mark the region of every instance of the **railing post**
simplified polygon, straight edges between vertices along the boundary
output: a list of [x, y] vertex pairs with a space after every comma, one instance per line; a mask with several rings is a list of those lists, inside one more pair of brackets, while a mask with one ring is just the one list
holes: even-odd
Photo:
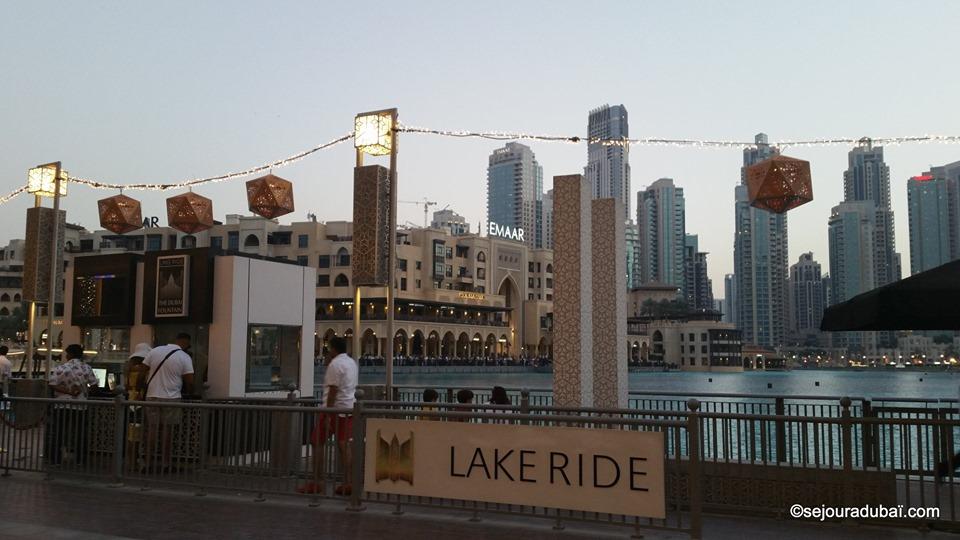
[[[776, 430], [776, 457], [777, 463], [783, 463], [787, 461], [786, 452], [786, 422], [781, 419], [775, 420]], [[783, 396], [775, 398], [775, 415], [780, 416], [785, 416], [785, 405]]]
[[[862, 463], [864, 467], [871, 467], [876, 465], [875, 459], [874, 436], [874, 424], [869, 424], [865, 422], [861, 422]], [[862, 419], [873, 418], [872, 406], [869, 398], [865, 398], [862, 402]]]
[[113, 467], [113, 482], [112, 487], [118, 487], [122, 486], [125, 445], [126, 436], [125, 435], [126, 421], [123, 400], [124, 400], [122, 386], [119, 393], [115, 396], [113, 401], [114, 421], [114, 444]]
[[395, 402], [399, 402], [400, 400], [400, 391], [399, 387], [394, 386], [393, 385], [392, 390], [391, 400]]
[[851, 399], [847, 396], [840, 399], [841, 411], [841, 422], [843, 481], [843, 499], [845, 507], [852, 505], [851, 480], [853, 465], [852, 438], [852, 425], [850, 414]]
[[[519, 410], [520, 414], [529, 414], [530, 410], [530, 392], [528, 388], [522, 388], [520, 394], [520, 399]], [[529, 420], [521, 420], [520, 424], [529, 424]]]
[[451, 386], [446, 389], [446, 402], [449, 403], [454, 403], [455, 401], [454, 394], [454, 390]]
[[702, 483], [700, 467], [700, 419], [698, 411], [701, 402], [692, 398], [687, 401], [688, 414], [687, 419], [688, 445], [688, 472], [687, 477], [690, 518], [690, 538], [700, 540], [702, 531]]
[[[350, 503], [346, 510], [351, 511], [362, 511], [366, 508], [362, 503], [362, 494], [364, 486], [363, 472], [364, 468], [365, 444], [364, 438], [365, 432], [365, 420], [362, 402], [358, 400], [354, 403], [352, 430], [352, 446], [350, 450], [352, 455], [351, 472], [351, 486]], [[394, 386], [394, 391], [398, 390]]]

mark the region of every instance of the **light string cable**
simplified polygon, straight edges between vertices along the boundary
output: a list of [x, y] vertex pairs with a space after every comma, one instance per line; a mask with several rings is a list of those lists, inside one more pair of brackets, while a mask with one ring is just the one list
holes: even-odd
[[[173, 183], [144, 183], [124, 184], [105, 182], [67, 175], [68, 182], [85, 185], [97, 189], [162, 190], [184, 188], [214, 182], [219, 182], [247, 176], [277, 168], [281, 168], [301, 160], [319, 151], [333, 147], [352, 138], [352, 132], [327, 142], [285, 158], [243, 170], [210, 177], [200, 178]], [[14, 192], [6, 197], [10, 198], [20, 193]], [[7, 202], [0, 199], [0, 203]]]
[[[551, 135], [516, 132], [494, 131], [444, 130], [399, 124], [397, 130], [403, 132], [461, 138], [480, 138], [494, 140], [528, 140], [577, 144], [582, 142], [597, 143], [607, 146], [665, 146], [715, 148], [737, 148], [752, 147], [758, 144], [754, 141], [682, 139], [658, 138], [628, 138], [608, 139], [574, 136]], [[960, 135], [922, 135], [918, 136], [872, 138], [868, 137], [846, 137], [775, 141], [768, 144], [779, 147], [799, 147], [853, 145], [869, 142], [879, 145], [895, 145], [911, 143], [931, 143], [960, 144]]]

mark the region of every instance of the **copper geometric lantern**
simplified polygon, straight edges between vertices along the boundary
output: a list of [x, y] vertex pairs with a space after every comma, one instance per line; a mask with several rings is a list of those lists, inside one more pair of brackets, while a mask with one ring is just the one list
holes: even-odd
[[213, 223], [212, 200], [192, 192], [188, 192], [167, 199], [167, 210], [169, 226], [187, 234], [193, 234], [211, 228]]
[[294, 211], [294, 203], [292, 183], [277, 176], [268, 173], [268, 175], [246, 182], [247, 196], [250, 211], [267, 219], [272, 219], [290, 213]]
[[746, 170], [746, 179], [751, 206], [776, 213], [783, 213], [813, 200], [810, 166], [808, 161], [778, 155], [750, 166]]
[[97, 201], [101, 227], [118, 234], [123, 234], [141, 228], [143, 224], [140, 202], [127, 196], [120, 194]]

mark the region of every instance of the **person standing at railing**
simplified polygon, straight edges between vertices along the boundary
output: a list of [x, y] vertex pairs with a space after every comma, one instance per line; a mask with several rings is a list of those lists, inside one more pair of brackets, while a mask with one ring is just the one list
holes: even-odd
[[[139, 343], [135, 348], [124, 367], [124, 383], [126, 387], [126, 400], [138, 402], [144, 400], [147, 380], [150, 370], [143, 362], [151, 350], [150, 346], [146, 343]], [[139, 469], [143, 439], [143, 433], [144, 413], [141, 405], [130, 405], [129, 412], [126, 437], [127, 448], [126, 455], [130, 461], [131, 465]]]
[[9, 382], [12, 377], [12, 363], [6, 356], [9, 351], [8, 347], [4, 345], [0, 345], [0, 397], [6, 397], [8, 394], [8, 388]]
[[[52, 465], [59, 465], [65, 461], [80, 465], [86, 456], [87, 438], [86, 407], [78, 405], [56, 404], [52, 406], [48, 427], [47, 448], [46, 453]], [[89, 365], [83, 361], [83, 347], [78, 344], [71, 344], [63, 351], [67, 361], [54, 368], [47, 383], [52, 390], [56, 399], [69, 401], [86, 399], [90, 389], [99, 386], [99, 380]]]
[[[329, 436], [334, 436], [343, 469], [344, 482], [334, 490], [337, 495], [350, 495], [352, 488], [352, 457], [349, 444], [352, 440], [352, 415], [345, 413], [321, 413], [311, 438], [313, 454], [314, 480], [297, 490], [302, 493], [323, 493], [323, 486], [320, 481], [324, 471], [324, 446]], [[328, 342], [327, 364], [324, 375], [323, 392], [323, 403], [326, 408], [352, 409], [356, 400], [355, 395], [358, 382], [358, 367], [356, 361], [346, 354], [346, 338], [335, 336]]]
[[[194, 374], [192, 359], [188, 353], [191, 346], [191, 338], [189, 334], [179, 333], [174, 343], [156, 347], [147, 354], [143, 363], [150, 371], [146, 384], [146, 402], [180, 402], [185, 394], [191, 394], [193, 390]], [[153, 459], [158, 439], [160, 442], [161, 463], [164, 470], [172, 467], [171, 449], [173, 432], [181, 423], [182, 410], [178, 407], [152, 407], [148, 405], [145, 409], [147, 423], [146, 450], [146, 468], [154, 467]]]

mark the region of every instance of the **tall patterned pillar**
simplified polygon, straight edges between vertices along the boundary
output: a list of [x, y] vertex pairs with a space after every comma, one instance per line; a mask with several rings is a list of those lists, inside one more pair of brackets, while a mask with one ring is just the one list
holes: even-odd
[[624, 211], [623, 204], [612, 198], [592, 199], [591, 218], [592, 308], [593, 402], [595, 407], [608, 408], [626, 408], [628, 391], [626, 305], [623, 297], [627, 289], [626, 280], [626, 249]]
[[592, 341], [593, 343], [591, 276], [591, 205], [592, 189], [582, 175], [554, 176], [554, 384], [554, 404], [558, 406], [593, 406], [594, 377]]

